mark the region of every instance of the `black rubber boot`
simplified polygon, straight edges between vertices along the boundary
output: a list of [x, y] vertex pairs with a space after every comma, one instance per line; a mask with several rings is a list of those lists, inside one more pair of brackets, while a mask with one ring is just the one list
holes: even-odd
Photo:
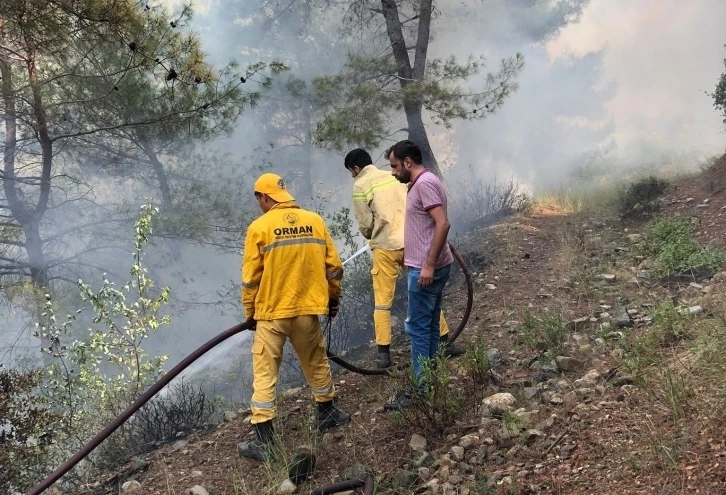
[[455, 343], [449, 341], [448, 334], [447, 334], [440, 337], [440, 345], [444, 346], [444, 355], [451, 358], [463, 355], [464, 351], [456, 346]]
[[253, 440], [240, 442], [238, 445], [238, 451], [242, 456], [262, 462], [266, 462], [270, 460], [272, 456], [272, 448], [274, 440], [274, 429], [272, 420], [258, 423], [252, 425], [256, 438]]
[[333, 404], [333, 400], [330, 401], [317, 403], [317, 418], [318, 428], [321, 432], [333, 427], [345, 425], [350, 421], [350, 415], [338, 409]]
[[378, 369], [385, 369], [391, 367], [390, 349], [390, 345], [378, 345], [378, 354], [376, 364]]

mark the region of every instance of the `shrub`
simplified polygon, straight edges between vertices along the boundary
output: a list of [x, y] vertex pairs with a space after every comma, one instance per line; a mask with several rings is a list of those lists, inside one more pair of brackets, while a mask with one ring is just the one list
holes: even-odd
[[527, 309], [521, 328], [521, 335], [526, 344], [533, 348], [540, 349], [545, 348], [547, 356], [553, 357], [562, 353], [564, 348], [566, 334], [565, 329], [561, 315], [557, 314], [545, 314], [539, 318], [533, 316]]
[[487, 351], [488, 350], [484, 339], [482, 330], [478, 327], [476, 336], [467, 343], [465, 349], [465, 353], [463, 363], [463, 367], [471, 378], [476, 384], [483, 385], [489, 384], [492, 378], [491, 370], [491, 366], [489, 362]]
[[[416, 431], [422, 431], [435, 435], [440, 435], [460, 418], [468, 406], [474, 407], [478, 402], [479, 395], [483, 388], [465, 384], [459, 389], [452, 378], [452, 365], [440, 351], [436, 357], [423, 363], [423, 381], [426, 385], [425, 390], [419, 394], [412, 394], [412, 401], [410, 406], [395, 413], [394, 420], [400, 424], [412, 428]], [[402, 381], [402, 386], [411, 390], [415, 390], [415, 379], [411, 368]]]
[[627, 189], [619, 191], [618, 200], [619, 213], [623, 217], [634, 217], [651, 214], [655, 212], [659, 209], [660, 204], [658, 200], [664, 194], [667, 189], [669, 184], [667, 180], [661, 179], [654, 176], [649, 176], [631, 184]]
[[13, 370], [0, 370], [0, 493], [24, 492], [31, 488], [40, 477], [53, 467], [46, 454], [52, 440], [52, 423], [58, 419], [45, 405], [42, 399], [35, 392], [42, 379], [41, 371], [20, 372]]
[[180, 383], [169, 385], [167, 397], [157, 396], [139, 409], [129, 421], [121, 426], [100, 448], [97, 468], [113, 468], [134, 456], [151, 451], [156, 443], [174, 440], [193, 431], [204, 430], [211, 427], [217, 413], [217, 402], [209, 398], [200, 386], [195, 386], [181, 381]]
[[469, 174], [461, 178], [455, 194], [450, 194], [452, 211], [449, 218], [456, 220], [462, 230], [466, 231], [479, 226], [492, 223], [502, 217], [517, 213], [528, 214], [532, 209], [532, 200], [519, 181], [512, 178], [500, 182], [495, 175], [489, 182], [482, 179], [474, 172], [473, 167], [469, 165]]
[[705, 267], [712, 271], [718, 270], [725, 260], [723, 252], [719, 250], [706, 247], [700, 244], [695, 237], [696, 230], [694, 225], [682, 220], [665, 218], [657, 221], [646, 228], [641, 250], [643, 254], [655, 257], [654, 274], [659, 275], [665, 275], [673, 273], [678, 273], [698, 268]]
[[[169, 287], [155, 289], [153, 281], [146, 276], [147, 271], [142, 261], [143, 248], [151, 232], [152, 219], [158, 210], [150, 205], [144, 205], [135, 224], [133, 260], [130, 272], [130, 279], [119, 291], [112, 282], [105, 279], [97, 292], [80, 279], [78, 283], [82, 299], [92, 306], [94, 327], [82, 332], [74, 331], [73, 325], [80, 310], [57, 321], [54, 305], [49, 294], [45, 295], [46, 301], [42, 317], [47, 324], [37, 325], [36, 338], [41, 336], [51, 344], [41, 350], [49, 357], [50, 363], [43, 372], [43, 381], [39, 383], [37, 393], [43, 396], [44, 406], [57, 413], [57, 421], [53, 424], [54, 444], [45, 457], [48, 462], [57, 464], [77, 449], [164, 373], [163, 366], [167, 356], [149, 356], [142, 347], [148, 336], [161, 326], [170, 322], [170, 317], [157, 315], [162, 305], [168, 303]], [[97, 455], [90, 457], [92, 466]], [[77, 471], [68, 476], [79, 476]]]

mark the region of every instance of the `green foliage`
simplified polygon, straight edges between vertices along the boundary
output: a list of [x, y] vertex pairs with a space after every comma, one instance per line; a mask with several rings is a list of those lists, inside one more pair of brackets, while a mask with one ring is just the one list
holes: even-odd
[[627, 339], [620, 342], [627, 352], [626, 368], [636, 376], [636, 380], [642, 384], [645, 383], [645, 374], [648, 368], [659, 365], [662, 360], [661, 353], [662, 349], [669, 347], [680, 342], [689, 337], [689, 328], [695, 324], [687, 309], [675, 307], [671, 302], [663, 302], [653, 310], [653, 325], [647, 333], [634, 339], [629, 343]]
[[652, 223], [645, 230], [641, 251], [646, 255], [655, 257], [654, 273], [661, 276], [691, 270], [702, 267], [715, 271], [719, 269], [726, 259], [722, 251], [701, 245], [695, 237], [696, 229], [694, 225], [684, 220], [668, 218], [663, 218]]
[[401, 81], [396, 75], [400, 68], [391, 51], [379, 57], [369, 57], [358, 54], [349, 54], [348, 62], [339, 74], [315, 78], [312, 82], [320, 108], [325, 112], [314, 133], [316, 144], [322, 147], [339, 151], [352, 146], [377, 147], [385, 137], [390, 135], [391, 111], [402, 112], [405, 105], [422, 106], [434, 122], [450, 129], [455, 119], [475, 120], [482, 119], [496, 111], [517, 88], [517, 84], [514, 80], [523, 67], [524, 61], [521, 54], [502, 60], [498, 72], [488, 74], [482, 88], [470, 91], [463, 89], [458, 84], [480, 73], [484, 66], [483, 58], [470, 57], [462, 63], [453, 56], [447, 59], [435, 59], [428, 61], [424, 78]]
[[480, 385], [485, 385], [489, 383], [492, 377], [491, 372], [491, 367], [488, 358], [486, 342], [481, 328], [477, 328], [476, 334], [471, 340], [466, 343], [464, 360], [463, 361], [463, 367], [474, 382]]
[[163, 304], [167, 304], [170, 290], [167, 286], [157, 291], [142, 262], [143, 247], [150, 235], [153, 215], [159, 210], [149, 205], [144, 205], [135, 224], [133, 262], [130, 272], [130, 280], [119, 290], [106, 279], [96, 293], [83, 280], [78, 282], [82, 298], [90, 304], [94, 313], [93, 322], [97, 327], [89, 329], [83, 338], [76, 338], [72, 328], [76, 315], [68, 315], [58, 324], [50, 295], [46, 295], [45, 312], [41, 315], [49, 324], [39, 325], [35, 336], [43, 336], [51, 345], [43, 350], [51, 359], [51, 364], [45, 371], [45, 380], [40, 389], [48, 405], [60, 414], [61, 420], [56, 432], [62, 439], [59, 444], [61, 449], [71, 449], [76, 440], [84, 440], [93, 434], [148, 386], [162, 376], [166, 356], [148, 356], [143, 348], [144, 341], [163, 325], [171, 322], [170, 316], [158, 316]]
[[40, 476], [53, 467], [46, 453], [52, 440], [52, 426], [57, 417], [46, 406], [42, 398], [35, 393], [42, 380], [42, 373], [38, 371], [22, 372], [11, 370], [0, 369], [0, 493], [24, 492], [32, 487]]
[[[715, 91], [710, 95], [714, 102], [714, 107], [719, 110], [722, 114], [724, 118], [723, 123], [726, 124], [726, 71], [722, 73], [716, 85]], [[726, 60], [724, 60], [725, 66], [726, 64]]]
[[547, 356], [552, 357], [559, 355], [563, 352], [566, 336], [566, 332], [561, 314], [554, 314], [546, 313], [539, 318], [533, 315], [527, 310], [524, 316], [523, 323], [520, 329], [520, 333], [525, 343], [534, 349], [545, 349]]
[[[422, 382], [425, 388], [420, 392], [411, 394], [412, 399], [410, 407], [402, 408], [399, 412], [401, 421], [407, 426], [416, 431], [423, 431], [433, 435], [442, 435], [446, 427], [455, 423], [466, 411], [466, 406], [474, 406], [477, 402], [479, 392], [483, 388], [474, 386], [458, 388], [452, 379], [453, 369], [452, 363], [448, 360], [440, 349], [435, 358], [422, 360]], [[411, 367], [403, 378], [403, 386], [410, 390], [417, 390], [417, 380]]]
[[670, 302], [663, 302], [653, 311], [653, 324], [657, 332], [661, 334], [660, 338], [661, 344], [668, 344], [685, 339], [688, 335], [688, 324], [692, 320], [687, 311], [681, 308], [678, 308]]
[[516, 414], [511, 411], [505, 411], [502, 416], [502, 422], [504, 427], [509, 434], [513, 437], [517, 437], [523, 432], [523, 427], [521, 422], [521, 418]]
[[658, 200], [665, 192], [669, 185], [668, 181], [654, 176], [649, 176], [629, 185], [627, 189], [619, 191], [618, 198], [618, 207], [620, 215], [624, 217], [628, 217], [651, 214], [657, 211], [660, 206]]

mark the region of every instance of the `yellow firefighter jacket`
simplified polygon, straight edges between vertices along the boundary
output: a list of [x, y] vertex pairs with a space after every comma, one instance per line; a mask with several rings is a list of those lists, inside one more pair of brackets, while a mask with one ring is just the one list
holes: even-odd
[[316, 213], [302, 209], [293, 202], [279, 203], [248, 226], [244, 247], [242, 271], [242, 301], [246, 317], [262, 321], [286, 318], [303, 315], [316, 315], [327, 314], [329, 299], [340, 299], [343, 270], [342, 264], [324, 220]]
[[404, 249], [404, 223], [407, 188], [388, 172], [379, 169], [373, 165], [365, 166], [354, 180], [353, 189], [353, 195], [354, 215], [358, 223], [361, 234], [370, 241], [371, 248], [381, 248], [387, 250], [393, 250]]

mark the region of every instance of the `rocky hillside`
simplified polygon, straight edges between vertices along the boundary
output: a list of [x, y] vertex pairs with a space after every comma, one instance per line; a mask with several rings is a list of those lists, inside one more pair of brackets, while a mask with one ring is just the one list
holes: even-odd
[[[476, 273], [474, 308], [469, 324], [457, 343], [467, 346], [467, 354], [438, 367], [436, 395], [431, 404], [419, 404], [403, 414], [383, 412], [383, 404], [406, 378], [371, 378], [343, 372], [336, 377], [340, 407], [353, 415], [351, 424], [321, 436], [313, 433], [313, 403], [308, 388], [290, 390], [280, 400], [281, 459], [266, 466], [239, 457], [236, 443], [252, 434], [245, 409], [225, 414], [225, 422], [211, 432], [187, 437], [133, 463], [127, 470], [86, 486], [80, 493], [232, 495], [300, 493], [368, 471], [376, 478], [376, 493], [502, 494], [547, 493], [567, 494], [726, 493], [726, 360], [726, 274], [721, 253], [726, 232], [726, 158], [702, 174], [680, 180], [661, 191], [642, 186], [624, 194], [587, 195], [580, 203], [554, 197], [536, 204], [531, 214], [512, 218], [459, 239], [457, 245]], [[292, 453], [304, 447], [317, 455], [314, 477], [295, 486], [287, 477]], [[454, 321], [462, 308], [461, 291], [452, 291], [444, 305]], [[400, 344], [395, 359], [402, 364], [409, 360], [405, 345]]]

